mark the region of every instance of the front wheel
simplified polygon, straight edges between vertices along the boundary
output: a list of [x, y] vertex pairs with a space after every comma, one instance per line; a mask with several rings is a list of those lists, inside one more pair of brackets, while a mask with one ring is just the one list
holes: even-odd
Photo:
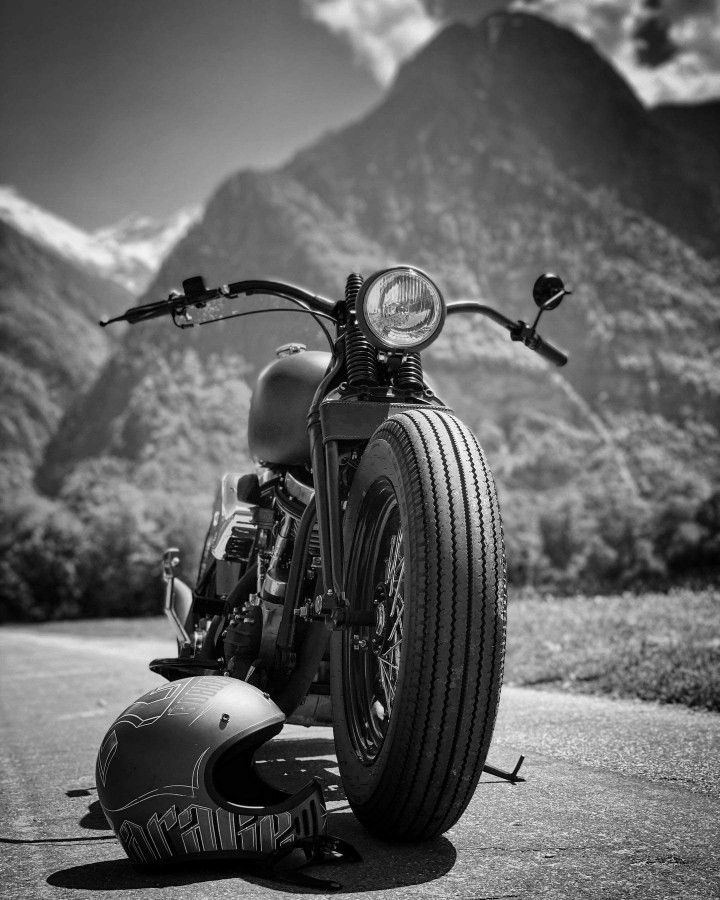
[[415, 410], [390, 417], [375, 433], [365, 451], [351, 488], [344, 525], [346, 594], [354, 620], [374, 623], [343, 628], [332, 636], [331, 677], [336, 752], [346, 796], [359, 820], [373, 833], [391, 840], [426, 840], [446, 831], [457, 821], [474, 793], [489, 749], [499, 699], [504, 655], [506, 618], [505, 564], [501, 520], [494, 484], [479, 445], [470, 431], [453, 415], [435, 410]]

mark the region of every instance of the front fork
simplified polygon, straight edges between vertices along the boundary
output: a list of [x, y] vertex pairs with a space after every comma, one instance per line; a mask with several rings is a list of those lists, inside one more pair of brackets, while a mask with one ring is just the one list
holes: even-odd
[[339, 469], [338, 446], [336, 441], [323, 442], [320, 420], [311, 416], [309, 428], [313, 471], [315, 478], [317, 520], [321, 553], [322, 579], [325, 590], [315, 600], [313, 612], [316, 616], [334, 616], [343, 606], [343, 557], [341, 513], [339, 489]]

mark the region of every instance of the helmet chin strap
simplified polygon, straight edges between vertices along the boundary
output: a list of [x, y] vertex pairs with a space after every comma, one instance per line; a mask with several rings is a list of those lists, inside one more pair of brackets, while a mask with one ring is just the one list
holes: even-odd
[[[306, 867], [327, 864], [341, 864], [362, 862], [362, 858], [358, 851], [348, 842], [330, 835], [324, 835], [313, 838], [299, 839], [293, 846], [288, 854], [271, 861], [252, 864], [259, 876], [274, 882], [329, 891], [340, 891], [343, 887], [341, 883], [332, 879], [323, 879], [308, 875], [303, 871]], [[302, 849], [305, 855], [305, 862], [294, 868], [286, 868], [280, 864], [287, 862], [293, 849]]]

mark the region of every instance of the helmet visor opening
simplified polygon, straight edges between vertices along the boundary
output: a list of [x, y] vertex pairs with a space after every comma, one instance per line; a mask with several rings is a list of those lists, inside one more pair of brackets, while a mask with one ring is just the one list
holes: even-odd
[[253, 757], [257, 748], [279, 732], [280, 727], [273, 725], [230, 747], [214, 762], [210, 776], [211, 783], [215, 793], [229, 803], [240, 806], [255, 807], [275, 806], [287, 800], [290, 795], [265, 781], [257, 770], [253, 762]]

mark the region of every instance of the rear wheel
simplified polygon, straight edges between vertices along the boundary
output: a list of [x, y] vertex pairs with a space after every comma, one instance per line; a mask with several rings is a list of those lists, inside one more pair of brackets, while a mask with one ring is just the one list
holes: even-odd
[[493, 481], [475, 437], [453, 416], [444, 412], [415, 410], [387, 419], [369, 442], [352, 486], [345, 519], [346, 593], [355, 619], [371, 623], [342, 629], [333, 635], [331, 669], [335, 742], [345, 792], [356, 815], [373, 833], [395, 840], [424, 840], [446, 831], [458, 820], [475, 790], [489, 747], [499, 698], [505, 643], [505, 562], [500, 515]]

